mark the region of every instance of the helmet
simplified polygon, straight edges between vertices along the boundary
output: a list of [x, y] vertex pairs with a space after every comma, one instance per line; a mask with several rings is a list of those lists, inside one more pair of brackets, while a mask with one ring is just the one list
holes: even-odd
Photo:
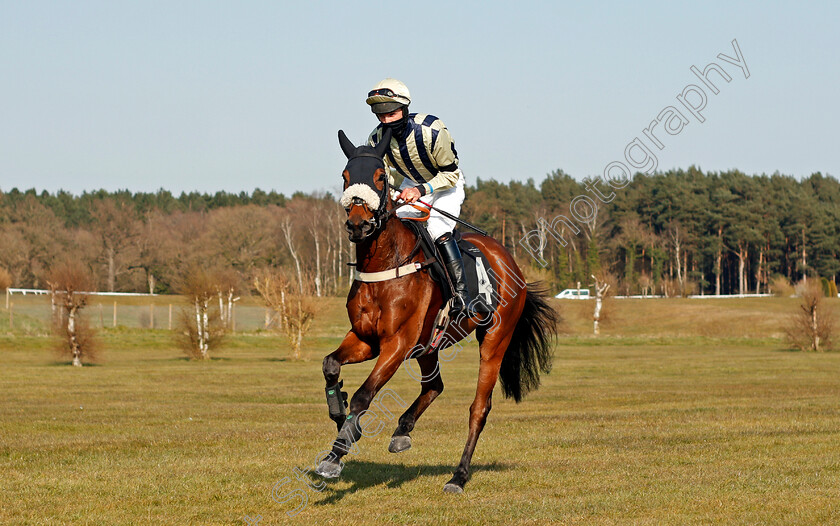
[[372, 111], [377, 114], [384, 113], [390, 113], [410, 104], [411, 100], [409, 91], [406, 85], [400, 81], [392, 78], [386, 78], [375, 85], [368, 95], [366, 103], [371, 106]]

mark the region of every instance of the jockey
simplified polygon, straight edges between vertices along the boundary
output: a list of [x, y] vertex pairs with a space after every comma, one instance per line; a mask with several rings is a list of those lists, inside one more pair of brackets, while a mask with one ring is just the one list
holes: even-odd
[[[393, 184], [395, 175], [402, 178], [398, 199], [406, 203], [413, 203], [422, 197], [424, 202], [457, 217], [465, 197], [464, 187], [465, 180], [458, 166], [458, 159], [454, 144], [448, 130], [441, 120], [434, 116], [426, 114], [409, 114], [410, 94], [405, 84], [396, 79], [386, 78], [377, 84], [368, 94], [366, 101], [380, 122], [369, 137], [369, 144], [374, 145], [379, 141], [386, 127], [392, 130], [390, 149], [386, 151], [385, 162], [389, 180]], [[455, 289], [452, 305], [453, 313], [465, 311], [468, 297], [463, 259], [452, 233], [456, 222], [431, 209], [426, 228], [439, 249]], [[404, 204], [395, 211], [398, 217], [416, 216], [418, 212], [412, 207]]]

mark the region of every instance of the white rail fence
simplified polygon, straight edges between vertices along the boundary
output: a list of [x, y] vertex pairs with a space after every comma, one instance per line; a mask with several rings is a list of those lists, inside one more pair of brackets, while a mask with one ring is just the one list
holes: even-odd
[[[125, 327], [130, 328], [171, 329], [178, 326], [183, 310], [189, 308], [181, 297], [143, 293], [84, 292], [86, 294], [97, 298], [84, 309], [84, 315], [95, 328]], [[0, 319], [0, 331], [28, 326], [35, 327], [49, 323], [56, 311], [49, 297], [49, 291], [44, 289], [10, 288], [5, 290], [5, 311]], [[276, 324], [265, 307], [258, 304], [239, 305], [234, 303], [226, 320], [230, 330], [237, 331], [248, 331], [267, 330]], [[3, 311], [3, 303], [0, 299], [0, 311]]]
[[[732, 295], [690, 295], [686, 298], [693, 299], [719, 299], [742, 298], [759, 298], [774, 297], [774, 294], [734, 294]], [[653, 299], [666, 298], [666, 296], [660, 295], [623, 295], [621, 296], [613, 296], [617, 299]], [[669, 296], [673, 298], [677, 296]]]
[[[41, 289], [11, 288], [7, 289], [7, 295], [19, 294], [24, 295], [32, 294], [35, 295], [45, 295], [49, 293], [49, 290]], [[157, 296], [156, 294], [142, 293], [107, 292], [81, 292], [79, 294], [105, 296]]]

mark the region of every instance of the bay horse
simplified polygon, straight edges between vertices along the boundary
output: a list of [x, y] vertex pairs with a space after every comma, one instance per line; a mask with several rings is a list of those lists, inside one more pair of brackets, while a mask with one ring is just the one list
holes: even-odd
[[[410, 435], [417, 420], [443, 390], [437, 352], [417, 353], [430, 338], [437, 314], [445, 302], [440, 286], [424, 270], [373, 282], [355, 280], [349, 292], [347, 306], [351, 327], [338, 348], [322, 360], [330, 418], [337, 424], [338, 436], [330, 452], [319, 464], [316, 473], [326, 478], [338, 478], [344, 465], [341, 459], [361, 436], [363, 428], [360, 420], [376, 395], [405, 360], [416, 359], [422, 374], [420, 394], [399, 419], [389, 447], [390, 452], [401, 452], [411, 447]], [[459, 341], [475, 330], [479, 346], [480, 361], [476, 394], [469, 411], [469, 433], [460, 462], [444, 488], [447, 493], [461, 493], [470, 475], [470, 461], [491, 408], [492, 391], [499, 376], [504, 395], [519, 402], [525, 394], [539, 386], [541, 372], [550, 372], [552, 357], [551, 337], [556, 331], [557, 315], [546, 301], [545, 292], [526, 282], [513, 258], [503, 246], [492, 238], [476, 234], [462, 234], [463, 238], [481, 250], [486, 256], [499, 289], [495, 313], [482, 319], [466, 314], [451, 322], [445, 334], [451, 344]], [[392, 272], [398, 268], [414, 263], [419, 267], [424, 258], [415, 233], [396, 217], [383, 157], [390, 142], [389, 129], [376, 146], [356, 146], [339, 130], [339, 143], [348, 160], [343, 172], [344, 190], [342, 201], [348, 215], [345, 225], [351, 241], [356, 244], [356, 271], [364, 273]], [[339, 381], [341, 366], [373, 359], [377, 359], [369, 376], [351, 398], [347, 415]]]

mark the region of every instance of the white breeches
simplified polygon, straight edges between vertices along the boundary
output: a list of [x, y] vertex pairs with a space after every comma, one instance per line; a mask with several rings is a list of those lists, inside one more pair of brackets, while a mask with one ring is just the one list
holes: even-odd
[[[460, 209], [465, 197], [464, 186], [464, 178], [462, 174], [453, 188], [433, 192], [422, 197], [419, 199], [458, 218]], [[432, 210], [426, 226], [433, 240], [437, 240], [441, 236], [446, 233], [452, 232], [456, 225], [455, 221], [445, 217], [436, 210]], [[405, 205], [398, 207], [395, 214], [399, 217], [416, 217], [425, 215], [409, 205]], [[400, 186], [400, 190], [416, 186], [414, 182], [406, 178]]]

